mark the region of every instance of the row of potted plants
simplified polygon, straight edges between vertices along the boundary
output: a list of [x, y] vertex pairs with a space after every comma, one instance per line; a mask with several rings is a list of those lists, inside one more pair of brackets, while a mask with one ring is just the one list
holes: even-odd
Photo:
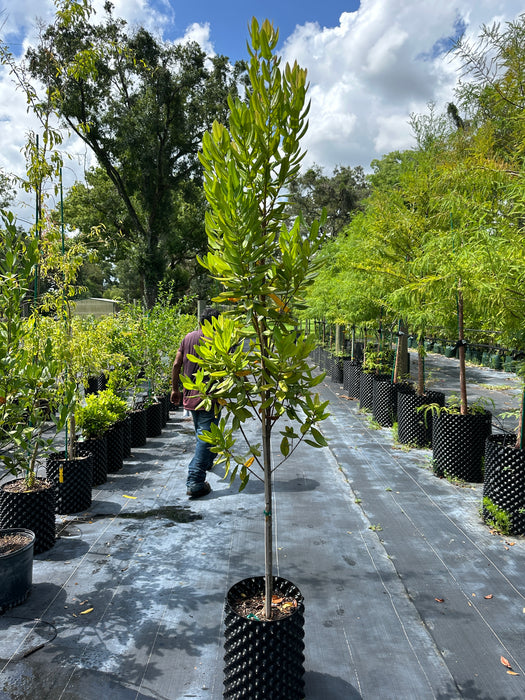
[[[413, 383], [404, 381], [395, 383], [392, 376], [382, 375], [377, 369], [384, 367], [377, 361], [378, 349], [371, 349], [372, 370], [366, 352], [363, 362], [344, 358], [342, 382], [349, 398], [358, 399], [361, 409], [372, 412], [373, 419], [381, 426], [395, 426], [397, 441], [415, 447], [427, 447], [432, 449], [433, 472], [440, 477], [444, 476], [463, 481], [483, 483], [482, 516], [487, 524], [507, 534], [525, 535], [525, 456], [522, 421], [518, 422], [517, 433], [492, 433], [492, 413], [480, 402], [472, 402], [467, 413], [461, 413], [461, 403], [457, 396], [451, 394], [445, 403], [445, 393], [437, 391], [419, 390]], [[325, 370], [340, 360], [318, 347], [313, 355], [313, 360]], [[332, 374], [333, 381], [340, 381], [340, 377]], [[517, 413], [522, 415], [523, 407]]]
[[[74, 316], [74, 298], [80, 290], [75, 284], [77, 271], [86, 253], [81, 243], [72, 243], [66, 250], [58, 230], [50, 226], [37, 237], [21, 231], [10, 214], [2, 213], [0, 269], [2, 280], [0, 287], [0, 461], [4, 468], [0, 493], [0, 527], [32, 531], [35, 536], [26, 535], [36, 555], [52, 547], [55, 541], [55, 509], [62, 513], [81, 511], [90, 506], [92, 485], [103, 483], [107, 466], [98, 467], [93, 443], [104, 436], [117, 460], [123, 458], [123, 430], [144, 405], [150, 407], [144, 414], [144, 429], [131, 431], [136, 440], [159, 434], [166, 411], [171, 365], [181, 337], [196, 326], [196, 316], [181, 313], [180, 306], [172, 306], [165, 295], [146, 316], [140, 307], [126, 306], [119, 314], [96, 321]], [[91, 377], [103, 373], [108, 389], [95, 395], [87, 393]], [[39, 281], [45, 281], [46, 293], [39, 292]]]

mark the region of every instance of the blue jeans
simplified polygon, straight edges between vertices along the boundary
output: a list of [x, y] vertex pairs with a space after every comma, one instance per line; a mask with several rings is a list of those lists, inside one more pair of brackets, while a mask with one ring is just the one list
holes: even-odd
[[199, 438], [203, 431], [209, 431], [212, 423], [218, 424], [220, 416], [216, 416], [214, 410], [209, 411], [201, 410], [191, 410], [190, 412], [193, 420], [196, 438], [196, 444], [195, 453], [191, 461], [188, 466], [188, 476], [186, 484], [188, 489], [195, 491], [201, 489], [206, 479], [206, 471], [212, 467], [216, 455], [210, 451], [210, 444], [205, 442]]

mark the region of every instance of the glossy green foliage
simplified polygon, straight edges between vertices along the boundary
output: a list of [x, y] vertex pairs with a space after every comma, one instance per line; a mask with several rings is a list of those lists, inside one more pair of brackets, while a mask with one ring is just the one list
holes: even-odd
[[[223, 287], [214, 300], [230, 310], [204, 329], [206, 341], [198, 350], [198, 361], [202, 367], [194, 384], [185, 379], [186, 387], [196, 387], [205, 395], [204, 404], [209, 407], [214, 402], [221, 405], [225, 414], [218, 428], [213, 428], [207, 438], [228, 468], [233, 464], [231, 479], [239, 472], [242, 488], [258, 464], [268, 479], [270, 474], [270, 436], [275, 423], [284, 416], [293, 422], [281, 431], [280, 451], [284, 460], [303, 439], [315, 447], [327, 444], [315, 425], [326, 417], [326, 407], [312, 391], [321, 378], [313, 375], [306, 358], [314, 346], [314, 339], [296, 331], [297, 311], [304, 307], [304, 297], [319, 268], [318, 250], [323, 237], [319, 221], [315, 221], [305, 234], [298, 218], [291, 226], [287, 226], [286, 199], [289, 182], [297, 175], [303, 155], [299, 142], [307, 129], [306, 72], [296, 64], [281, 66], [281, 59], [274, 54], [279, 34], [267, 20], [261, 25], [252, 19], [249, 73], [250, 82], [245, 101], [231, 99], [229, 127], [215, 122], [211, 131], [204, 135], [201, 160], [204, 170], [205, 191], [210, 207], [205, 217], [210, 251], [200, 262]], [[261, 442], [254, 445], [243, 430], [243, 423], [253, 415], [261, 422]], [[245, 449], [236, 445], [239, 430], [245, 438]]]

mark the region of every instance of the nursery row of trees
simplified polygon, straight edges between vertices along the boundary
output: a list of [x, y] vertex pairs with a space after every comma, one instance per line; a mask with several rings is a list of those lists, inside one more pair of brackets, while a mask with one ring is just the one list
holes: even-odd
[[325, 265], [309, 295], [309, 317], [328, 320], [334, 323], [361, 325], [381, 317], [397, 324], [397, 318], [414, 333], [458, 339], [461, 318], [470, 341], [494, 342], [512, 348], [525, 348], [525, 248], [523, 235], [525, 198], [523, 157], [525, 149], [525, 15], [504, 27], [483, 27], [477, 44], [460, 41], [455, 48], [465, 70], [454, 104], [449, 104], [447, 112], [440, 115], [432, 105], [427, 115], [411, 115], [417, 146], [411, 150], [391, 153], [373, 163], [372, 190], [362, 209], [340, 235], [324, 248]]

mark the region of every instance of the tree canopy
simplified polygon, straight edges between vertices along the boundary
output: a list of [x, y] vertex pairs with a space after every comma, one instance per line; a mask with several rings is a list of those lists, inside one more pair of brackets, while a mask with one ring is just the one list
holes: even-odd
[[353, 215], [362, 208], [362, 200], [369, 192], [369, 188], [363, 168], [359, 166], [355, 168], [344, 166], [337, 166], [334, 170], [332, 176], [326, 175], [321, 167], [315, 164], [303, 173], [298, 174], [290, 183], [288, 208], [291, 219], [301, 213], [307, 227], [320, 218], [324, 208], [326, 215], [325, 233], [333, 238], [348, 225]]
[[[85, 185], [88, 189], [96, 187], [97, 200], [102, 186], [107, 196], [98, 205], [105, 207], [103, 223], [133, 247], [132, 268], [140, 283], [140, 292], [149, 304], [153, 303], [160, 282], [188, 256], [188, 249], [195, 255], [204, 244], [202, 216], [192, 217], [200, 207], [199, 196], [195, 191], [202, 181], [197, 155], [203, 134], [216, 118], [224, 119], [228, 113], [227, 96], [236, 92], [237, 70], [231, 68], [223, 55], [209, 59], [197, 43], [175, 44], [160, 41], [143, 28], [130, 31], [124, 21], [113, 17], [111, 3], [106, 2], [104, 19], [96, 24], [90, 3], [79, 4], [61, 0], [53, 23], [42, 30], [38, 46], [27, 53], [28, 74], [44, 84], [45, 92], [40, 101], [40, 109], [56, 112], [65, 126], [85, 143], [95, 156], [109, 183], [103, 183], [100, 176]], [[177, 246], [183, 240], [184, 251], [179, 254]], [[78, 211], [79, 190], [74, 199]], [[119, 198], [116, 210], [110, 203]]]

